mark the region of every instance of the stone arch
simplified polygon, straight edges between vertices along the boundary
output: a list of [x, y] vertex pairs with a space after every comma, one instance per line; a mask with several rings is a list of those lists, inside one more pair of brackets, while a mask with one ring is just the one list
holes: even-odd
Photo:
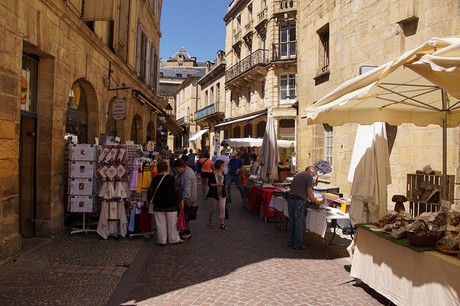
[[233, 138], [237, 138], [241, 137], [241, 128], [240, 126], [236, 126], [235, 128], [234, 126], [233, 133]]
[[147, 125], [147, 134], [146, 139], [147, 141], [151, 141], [155, 140], [156, 136], [155, 138], [156, 133], [155, 130], [155, 126], [153, 122], [154, 121], [149, 121]]
[[264, 121], [260, 121], [257, 125], [256, 138], [263, 138], [265, 132], [266, 122]]
[[252, 130], [253, 127], [251, 123], [249, 123], [244, 126], [244, 130], [243, 137], [251, 137], [253, 135]]
[[133, 118], [131, 126], [131, 135], [130, 139], [135, 143], [138, 144], [142, 144], [144, 143], [142, 135], [142, 117], [138, 114], [136, 114]]
[[98, 136], [98, 102], [95, 89], [90, 82], [84, 79], [77, 79], [73, 84], [69, 92], [66, 115], [66, 133], [77, 135], [79, 143], [87, 143]]

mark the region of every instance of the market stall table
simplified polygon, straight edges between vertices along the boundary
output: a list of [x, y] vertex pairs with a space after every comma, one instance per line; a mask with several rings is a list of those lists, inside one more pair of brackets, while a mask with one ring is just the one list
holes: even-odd
[[350, 219], [348, 213], [343, 214], [339, 209], [331, 207], [326, 207], [322, 206], [318, 208], [307, 208], [307, 213], [305, 225], [307, 229], [318, 234], [324, 239], [327, 228], [329, 222], [333, 230], [333, 234], [327, 243], [326, 250], [326, 257], [327, 259], [328, 249], [336, 235], [337, 228], [342, 229], [350, 226]]
[[[265, 218], [265, 222], [267, 222], [267, 219], [273, 217], [282, 216], [284, 213], [270, 208], [270, 203], [273, 195], [280, 192], [277, 188], [264, 188], [257, 186], [252, 186], [248, 199], [248, 211], [252, 213], [260, 213]], [[262, 212], [260, 210], [262, 203], [264, 208]]]
[[359, 227], [354, 242], [354, 246], [350, 276], [359, 279], [397, 305], [460, 305], [460, 261], [455, 257], [434, 251], [417, 252], [411, 249], [378, 236], [369, 230]]

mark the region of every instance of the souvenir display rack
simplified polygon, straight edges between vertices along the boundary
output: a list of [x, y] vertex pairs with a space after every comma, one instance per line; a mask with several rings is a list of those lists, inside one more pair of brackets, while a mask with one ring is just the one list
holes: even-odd
[[86, 213], [93, 213], [96, 209], [95, 193], [96, 189], [96, 175], [95, 177], [96, 157], [97, 148], [95, 145], [87, 144], [69, 144], [67, 152], [68, 156], [68, 184], [67, 193], [68, 195], [67, 210], [73, 213], [82, 213], [83, 217], [82, 228], [72, 228], [71, 234], [82, 233], [95, 232], [95, 230], [86, 228]]

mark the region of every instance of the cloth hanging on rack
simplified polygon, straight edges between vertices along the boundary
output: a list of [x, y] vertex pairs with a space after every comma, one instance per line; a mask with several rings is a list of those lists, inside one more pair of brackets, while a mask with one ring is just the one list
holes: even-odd
[[139, 178], [139, 165], [136, 161], [133, 165], [132, 180], [131, 178], [130, 186], [130, 190], [135, 191], [137, 190]]
[[141, 213], [140, 220], [139, 228], [140, 232], [151, 232], [151, 217], [152, 215], [148, 213], [148, 208], [144, 206], [142, 209]]
[[130, 211], [130, 215], [128, 229], [131, 232], [135, 232], [135, 226], [136, 212], [137, 208], [136, 207], [132, 207]]
[[149, 188], [150, 186], [152, 173], [151, 175], [151, 164], [149, 163], [144, 163], [143, 167], [142, 176], [141, 192], [146, 192]]
[[127, 219], [126, 213], [125, 206], [123, 201], [119, 201], [118, 203], [117, 212], [118, 210], [119, 228], [119, 234], [123, 237], [125, 237], [127, 233], [128, 220]]
[[108, 217], [108, 213], [109, 207], [108, 201], [103, 200], [101, 204], [101, 207], [100, 216], [97, 228], [97, 232], [102, 238], [107, 239], [110, 233], [109, 234], [108, 220], [107, 222]]

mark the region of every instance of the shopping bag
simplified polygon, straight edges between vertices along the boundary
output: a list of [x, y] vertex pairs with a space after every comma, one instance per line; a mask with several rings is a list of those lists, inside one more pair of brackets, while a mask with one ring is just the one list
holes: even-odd
[[187, 231], [188, 229], [188, 227], [186, 223], [184, 211], [182, 208], [179, 212], [178, 218], [176, 224], [177, 230], [180, 231]]
[[198, 206], [194, 205], [190, 206], [185, 206], [184, 209], [186, 212], [188, 216], [188, 220], [196, 220], [197, 216], [197, 214]]

